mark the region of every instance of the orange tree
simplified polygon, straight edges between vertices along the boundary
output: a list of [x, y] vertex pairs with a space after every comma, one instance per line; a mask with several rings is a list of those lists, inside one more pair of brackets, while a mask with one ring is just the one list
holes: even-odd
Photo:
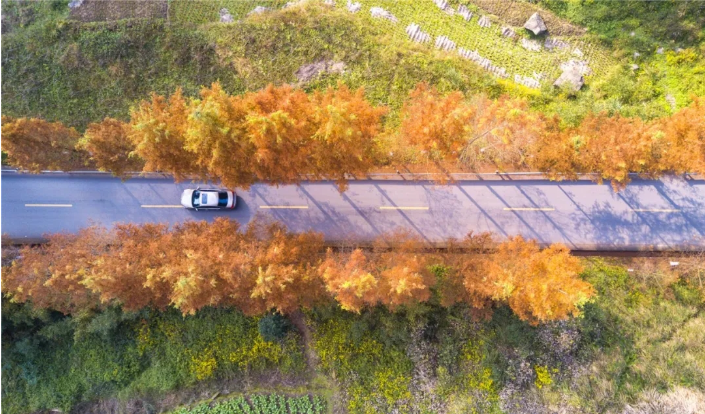
[[86, 165], [89, 160], [86, 153], [75, 148], [80, 136], [74, 128], [69, 128], [58, 122], [51, 123], [44, 120], [33, 118], [22, 118], [16, 119], [2, 116], [2, 150], [7, 153], [9, 163], [14, 166], [35, 173], [45, 170], [56, 170], [69, 171], [80, 169]]
[[77, 145], [78, 149], [85, 150], [98, 168], [102, 171], [107, 171], [111, 172], [116, 176], [123, 177], [126, 172], [137, 171], [141, 171], [144, 165], [143, 161], [132, 153], [135, 149], [134, 145], [128, 137], [128, 125], [118, 120], [111, 118], [105, 118], [102, 122], [89, 124], [83, 136]]

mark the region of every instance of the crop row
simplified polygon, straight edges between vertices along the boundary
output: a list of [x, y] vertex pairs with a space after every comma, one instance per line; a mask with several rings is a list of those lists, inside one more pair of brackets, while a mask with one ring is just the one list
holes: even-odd
[[317, 396], [309, 397], [308, 395], [297, 397], [290, 397], [276, 394], [262, 395], [258, 394], [246, 398], [242, 396], [233, 399], [221, 401], [213, 403], [202, 403], [192, 408], [181, 408], [171, 413], [174, 414], [321, 414], [325, 412], [325, 403], [323, 399]]

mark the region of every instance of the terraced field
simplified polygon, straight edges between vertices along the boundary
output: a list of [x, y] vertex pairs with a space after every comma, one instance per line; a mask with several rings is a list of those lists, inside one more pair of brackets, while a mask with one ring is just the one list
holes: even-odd
[[[604, 74], [608, 67], [616, 63], [604, 48], [584, 36], [549, 37], [548, 43], [545, 36], [534, 36], [521, 27], [513, 27], [473, 5], [466, 6], [471, 15], [468, 21], [458, 11], [458, 7], [447, 6], [444, 11], [431, 0], [421, 0], [416, 2], [389, 0], [360, 0], [356, 16], [367, 24], [379, 28], [392, 37], [412, 42], [407, 33], [409, 25], [416, 24], [421, 32], [428, 34], [429, 40], [425, 42], [427, 48], [434, 48], [439, 35], [447, 37], [446, 45], [447, 53], [455, 55], [464, 50], [465, 58], [471, 58], [493, 74], [527, 86], [537, 88], [544, 84], [551, 83], [560, 75], [561, 65], [572, 60], [588, 62], [591, 76], [599, 77]], [[197, 24], [218, 21], [220, 8], [226, 7], [235, 20], [243, 18], [257, 6], [267, 7], [273, 11], [284, 7], [285, 1], [243, 1], [223, 0], [206, 2], [177, 0], [172, 3], [170, 12], [173, 19]], [[373, 7], [379, 7], [391, 14], [396, 22], [386, 19], [372, 16], [369, 10]], [[481, 16], [488, 16], [490, 27], [482, 27], [479, 23]], [[338, 0], [334, 7], [345, 10], [350, 7]], [[505, 28], [512, 28], [513, 36], [506, 36], [502, 33]], [[332, 49], [336, 45], [324, 45]]]

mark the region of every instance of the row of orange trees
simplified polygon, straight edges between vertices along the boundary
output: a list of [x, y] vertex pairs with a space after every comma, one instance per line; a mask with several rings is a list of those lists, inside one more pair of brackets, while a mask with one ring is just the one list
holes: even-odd
[[14, 119], [3, 117], [3, 147], [11, 164], [32, 171], [47, 169], [72, 170], [90, 165], [121, 175], [128, 171], [160, 171], [172, 173], [178, 178], [191, 177], [221, 180], [227, 187], [247, 186], [258, 180], [281, 184], [299, 182], [304, 176], [334, 179], [344, 185], [346, 176], [364, 174], [383, 165], [434, 164], [443, 169], [475, 170], [489, 166], [505, 171], [529, 169], [543, 172], [555, 179], [570, 179], [581, 173], [598, 173], [598, 177], [622, 185], [628, 183], [630, 172], [656, 177], [666, 173], [705, 172], [705, 101], [699, 99], [671, 116], [646, 122], [636, 118], [590, 114], [576, 127], [560, 127], [560, 119], [531, 110], [525, 100], [505, 97], [494, 101], [482, 96], [467, 98], [459, 92], [443, 95], [423, 83], [412, 91], [400, 114], [400, 122], [387, 122], [397, 127], [383, 127], [386, 108], [373, 106], [365, 100], [363, 90], [351, 91], [343, 85], [320, 92], [307, 93], [286, 85], [235, 96], [227, 95], [217, 83], [204, 89], [198, 98], [186, 98], [178, 91], [170, 97], [155, 95], [132, 108], [129, 123], [109, 118], [90, 125], [82, 136], [72, 128], [38, 119]]
[[242, 230], [235, 221], [219, 217], [214, 223], [188, 222], [170, 228], [161, 224], [121, 224], [111, 230], [95, 227], [85, 229], [76, 234], [55, 234], [44, 246], [23, 248], [19, 256], [2, 271], [2, 290], [11, 300], [21, 302], [31, 301], [35, 307], [71, 313], [117, 304], [128, 310], [175, 307], [184, 313], [193, 313], [206, 306], [233, 306], [250, 315], [262, 314], [273, 308], [285, 313], [336, 300], [344, 309], [357, 312], [366, 307], [383, 305], [393, 310], [429, 301], [447, 306], [464, 301], [485, 316], [497, 304], [508, 304], [519, 317], [532, 323], [563, 319], [578, 313], [580, 308], [594, 293], [592, 286], [580, 278], [581, 264], [564, 246], [556, 245], [541, 251], [535, 242], [516, 237], [501, 243], [493, 242], [488, 235], [470, 236], [442, 252], [427, 252], [419, 240], [403, 234], [392, 234], [379, 238], [371, 248], [324, 249], [322, 235], [315, 233], [290, 233], [279, 224], [255, 221]]

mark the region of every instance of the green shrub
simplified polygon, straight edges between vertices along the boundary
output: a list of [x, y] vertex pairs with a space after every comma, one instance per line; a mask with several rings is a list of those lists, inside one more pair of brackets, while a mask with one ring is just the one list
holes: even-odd
[[273, 313], [264, 316], [258, 320], [258, 328], [260, 335], [266, 342], [277, 342], [284, 339], [291, 328], [291, 324], [285, 317], [278, 313]]

